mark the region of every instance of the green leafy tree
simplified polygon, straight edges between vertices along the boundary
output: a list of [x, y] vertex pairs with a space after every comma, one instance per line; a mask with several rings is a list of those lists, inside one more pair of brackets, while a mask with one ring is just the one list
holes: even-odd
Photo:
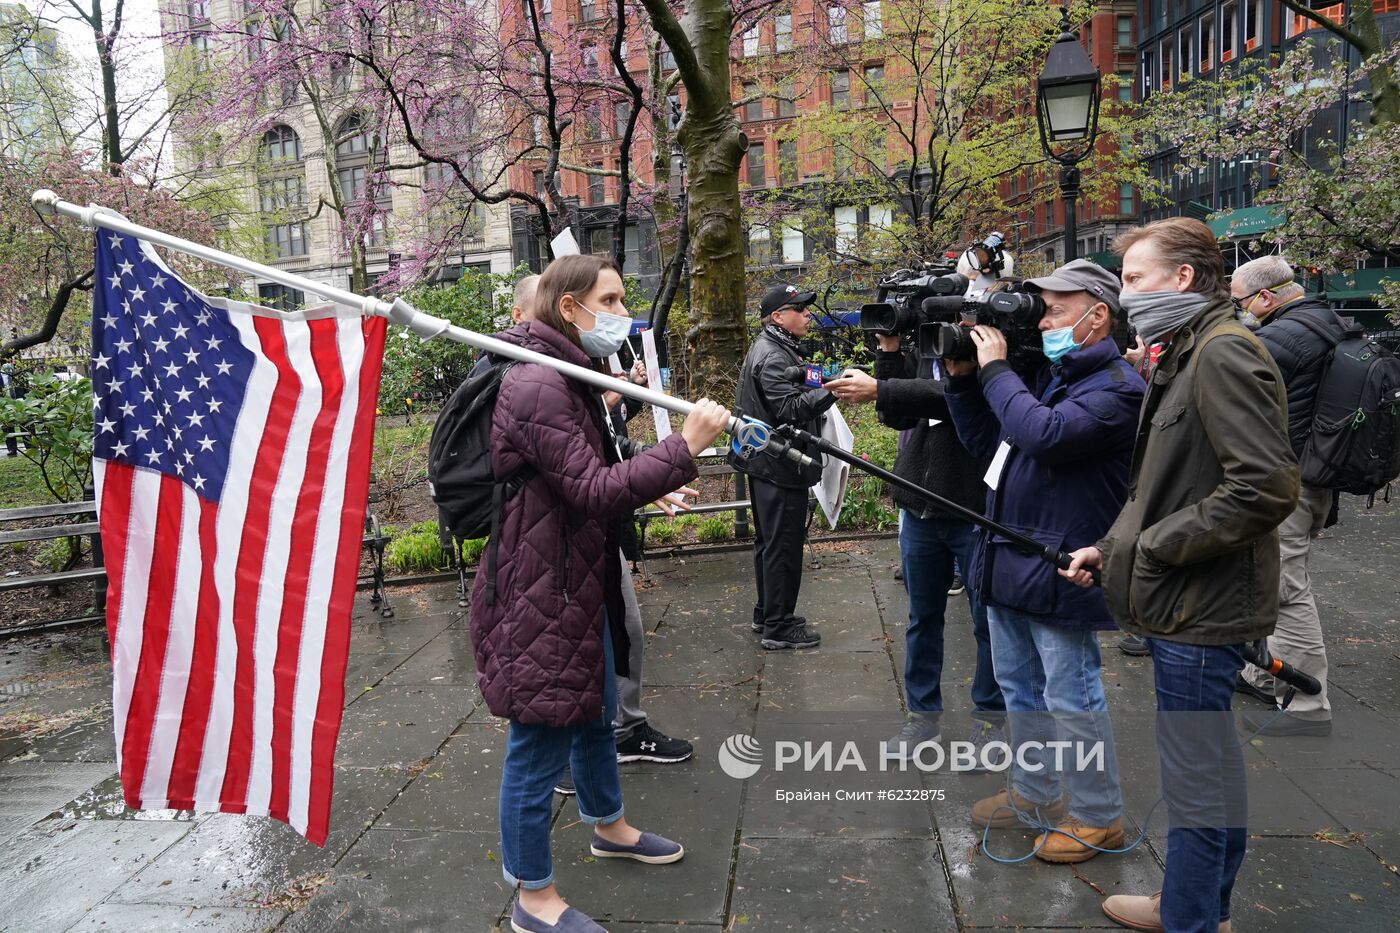
[[[1393, 66], [1400, 57], [1400, 40], [1385, 38], [1376, 20], [1373, 0], [1348, 2], [1343, 18], [1336, 23], [1322, 12], [1286, 0], [1283, 5], [1321, 27], [1322, 41], [1304, 40], [1279, 58], [1246, 61], [1213, 80], [1182, 80], [1174, 90], [1152, 96], [1145, 108], [1144, 130], [1177, 143], [1180, 174], [1208, 167], [1212, 160], [1245, 162], [1259, 183], [1273, 181], [1255, 200], [1273, 206], [1282, 223], [1263, 235], [1262, 240], [1281, 248], [1293, 263], [1330, 273], [1347, 273], [1373, 255], [1400, 264], [1400, 107]], [[1344, 144], [1310, 130], [1347, 102], [1360, 102], [1363, 118], [1347, 127]], [[1400, 296], [1400, 283], [1393, 278], [1381, 288], [1393, 304]]]
[[[777, 135], [786, 153], [778, 173], [786, 181], [806, 180], [800, 166], [829, 165], [828, 177], [820, 183], [772, 189], [750, 197], [747, 218], [757, 262], [781, 259], [783, 234], [799, 229], [814, 246], [804, 279], [811, 286], [833, 285], [832, 300], [847, 299], [893, 268], [914, 268], [989, 232], [1013, 212], [1001, 195], [1001, 183], [1015, 172], [1031, 171], [1036, 204], [1059, 195], [1040, 143], [1033, 104], [1036, 77], [1058, 32], [1059, 6], [1006, 0], [972, 0], [954, 5], [938, 0], [884, 0], [877, 8], [849, 0], [827, 11], [833, 25], [815, 32], [803, 56], [832, 88], [830, 103], [802, 112]], [[1100, 114], [1100, 146], [1081, 167], [1085, 200], [1116, 194], [1121, 184], [1147, 182], [1143, 169], [1115, 143], [1130, 116], [1106, 104]], [[1072, 22], [1082, 22], [1097, 11], [1097, 3], [1071, 4]], [[1105, 98], [1113, 99], [1117, 75], [1105, 76]], [[879, 22], [866, 22], [873, 8], [883, 14]]]
[[0, 398], [0, 430], [23, 435], [19, 448], [21, 454], [38, 468], [45, 486], [56, 502], [80, 501], [92, 481], [93, 423], [91, 381], [85, 378], [61, 379], [52, 374], [43, 374], [30, 379], [27, 393], [21, 398]]

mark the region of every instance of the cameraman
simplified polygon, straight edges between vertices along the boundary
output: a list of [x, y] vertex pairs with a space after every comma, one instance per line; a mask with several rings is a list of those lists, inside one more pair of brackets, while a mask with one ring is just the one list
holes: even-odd
[[[787, 459], [763, 456], [744, 459], [731, 451], [727, 459], [734, 469], [749, 476], [755, 531], [753, 556], [757, 589], [752, 628], [762, 632], [761, 646], [768, 650], [814, 648], [820, 644], [820, 635], [806, 627], [806, 619], [794, 614], [801, 581], [802, 547], [806, 532], [810, 487], [821, 479], [821, 465], [803, 467]], [[809, 306], [816, 300], [815, 292], [801, 292], [791, 284], [771, 287], [761, 298], [762, 329], [747, 354], [736, 390], [737, 407], [745, 414], [774, 426], [793, 424], [814, 434], [821, 434], [820, 417], [837, 399], [823, 388], [809, 388], [791, 379], [785, 371], [802, 363], [799, 344], [810, 323]]]
[[[978, 363], [949, 361], [948, 405], [961, 440], [974, 455], [993, 458], [986, 476], [988, 517], [1065, 552], [1095, 541], [1109, 528], [1126, 498], [1128, 470], [1145, 383], [1125, 361], [1110, 337], [1119, 308], [1119, 282], [1110, 272], [1087, 260], [1074, 260], [1046, 277], [1026, 280], [1028, 290], [1040, 293], [1045, 309], [1038, 325], [1046, 360], [1026, 381], [1009, 365], [1007, 341], [999, 329], [981, 324], [970, 332]], [[1101, 656], [1096, 631], [1115, 627], [1101, 592], [1074, 588], [1042, 557], [1029, 555], [993, 532], [980, 537], [969, 578], [987, 604], [995, 673], [1009, 711], [1013, 745], [1025, 753], [1014, 757], [1011, 788], [972, 806], [972, 823], [977, 826], [1017, 826], [1016, 810], [1034, 811], [1057, 826], [1037, 839], [1035, 856], [1049, 862], [1079, 862], [1122, 845], [1121, 798], [1116, 757], [1101, 676]], [[1057, 739], [1104, 745], [1103, 768], [1055, 774], [1048, 756], [1035, 755], [1027, 742]], [[1060, 783], [1072, 794], [1067, 817]]]
[[[967, 508], [980, 512], [985, 498], [981, 481], [989, 461], [971, 456], [958, 439], [945, 398], [946, 380], [936, 360], [921, 360], [916, 352], [901, 352], [901, 336], [876, 334], [877, 350], [874, 377], [852, 368], [825, 386], [843, 402], [875, 402], [879, 421], [888, 427], [908, 433], [897, 455], [895, 473]], [[891, 495], [901, 511], [899, 537], [904, 581], [909, 603], [909, 624], [906, 633], [905, 685], [908, 710], [903, 728], [888, 744], [909, 754], [920, 743], [940, 740], [941, 696], [945, 616], [955, 560], [961, 568], [970, 567], [977, 529], [970, 523], [947, 515], [920, 498], [894, 487]], [[976, 644], [976, 665], [971, 691], [974, 708], [972, 741], [979, 749], [999, 735], [1006, 707], [995, 679], [985, 605], [977, 594], [968, 589]]]

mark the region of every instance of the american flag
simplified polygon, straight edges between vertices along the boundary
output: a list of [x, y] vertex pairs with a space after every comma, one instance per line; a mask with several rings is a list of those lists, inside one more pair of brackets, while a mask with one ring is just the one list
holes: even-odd
[[108, 580], [107, 620], [114, 671], [113, 715], [119, 771], [127, 806], [139, 809], [176, 808], [266, 815], [285, 821], [319, 846], [327, 838], [335, 746], [341, 721], [351, 606], [356, 584], [386, 320], [341, 307], [282, 313], [231, 300], [205, 297], [178, 278], [147, 242], [98, 230], [93, 320], [94, 473]]

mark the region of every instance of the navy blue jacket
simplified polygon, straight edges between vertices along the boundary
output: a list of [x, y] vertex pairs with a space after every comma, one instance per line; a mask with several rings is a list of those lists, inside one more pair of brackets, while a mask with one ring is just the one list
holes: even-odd
[[[1036, 375], [1033, 392], [1004, 360], [982, 368], [977, 377], [965, 376], [951, 380], [946, 397], [959, 437], [974, 456], [991, 458], [1003, 440], [1012, 445], [996, 490], [988, 490], [986, 516], [1040, 542], [1066, 552], [1096, 543], [1113, 524], [1126, 499], [1128, 475], [1145, 382], [1122, 358], [1112, 339], [1105, 339], [1064, 357], [1059, 365], [1045, 367]], [[1115, 625], [1099, 588], [1082, 589], [1061, 578], [1049, 561], [1019, 552], [1004, 536], [982, 532], [969, 577], [987, 604], [1031, 614], [1047, 624], [1076, 629], [1110, 629]]]

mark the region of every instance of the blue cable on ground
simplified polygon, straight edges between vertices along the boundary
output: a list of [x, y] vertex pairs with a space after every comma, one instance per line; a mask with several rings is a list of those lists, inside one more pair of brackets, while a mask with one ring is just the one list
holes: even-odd
[[[1147, 837], [1147, 828], [1154, 812], [1166, 799], [1160, 795], [1149, 809], [1145, 820], [1141, 823], [1142, 829], [1138, 837], [1130, 844], [1121, 848], [1106, 848], [1093, 845], [1074, 835], [1048, 823], [1039, 817], [1039, 808], [1033, 813], [1021, 810], [1013, 805], [998, 807], [991, 816], [991, 820], [1006, 810], [1012, 810], [1021, 826], [1042, 833], [1044, 837], [1028, 854], [1017, 857], [1003, 857], [995, 854], [987, 847], [992, 827], [990, 823], [982, 829], [981, 850], [989, 859], [1001, 864], [1018, 864], [1035, 857], [1048, 840], [1052, 832], [1072, 838], [1087, 848], [1103, 854], [1123, 854], [1135, 850]], [[1277, 709], [1276, 714], [1242, 741], [1239, 747], [1244, 748], [1284, 714], [1294, 692], [1290, 689], [1284, 699], [1283, 706]], [[1009, 802], [1012, 798], [1011, 776], [1008, 771], [1006, 786]]]

